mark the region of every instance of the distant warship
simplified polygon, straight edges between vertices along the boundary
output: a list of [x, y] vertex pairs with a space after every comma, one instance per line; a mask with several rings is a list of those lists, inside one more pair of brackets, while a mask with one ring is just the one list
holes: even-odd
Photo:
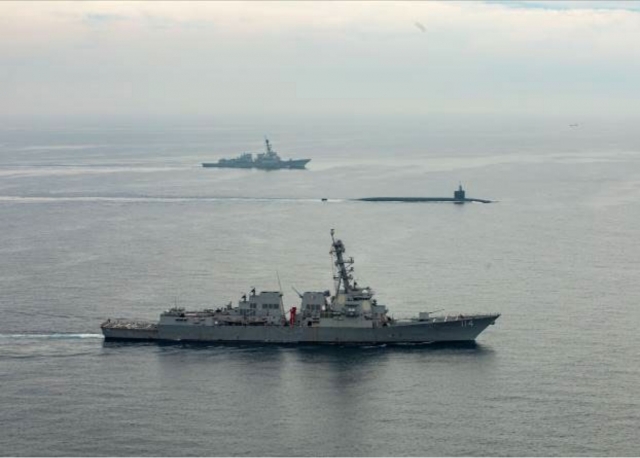
[[255, 168], [267, 170], [288, 169], [304, 169], [306, 165], [312, 159], [294, 159], [282, 160], [276, 152], [272, 148], [269, 140], [265, 137], [266, 153], [257, 153], [255, 159], [252, 153], [244, 153], [235, 158], [229, 159], [221, 159], [215, 163], [202, 163], [203, 167], [228, 168]]
[[334, 266], [335, 295], [328, 291], [313, 291], [298, 294], [301, 300], [300, 307], [292, 307], [286, 313], [281, 291], [263, 291], [257, 294], [254, 287], [248, 296], [243, 295], [236, 308], [230, 303], [226, 306], [198, 311], [190, 311], [176, 307], [162, 313], [158, 323], [140, 322], [121, 319], [108, 320], [102, 324], [101, 328], [106, 340], [137, 340], [170, 341], [265, 343], [290, 344], [421, 344], [440, 342], [473, 342], [482, 331], [497, 320], [500, 313], [443, 315], [436, 312], [420, 312], [417, 317], [404, 320], [396, 319], [388, 315], [388, 308], [373, 299], [374, 291], [369, 287], [362, 287], [352, 278], [354, 259], [345, 257], [346, 248], [342, 241], [335, 238], [333, 229], [331, 233], [332, 243], [331, 253]]

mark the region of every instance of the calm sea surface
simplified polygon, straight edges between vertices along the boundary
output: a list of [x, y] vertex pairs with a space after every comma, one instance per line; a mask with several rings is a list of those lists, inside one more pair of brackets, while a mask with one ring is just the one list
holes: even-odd
[[[640, 131], [634, 123], [553, 121], [303, 123], [288, 124], [195, 123], [3, 125], [0, 134], [0, 455], [168, 455], [638, 455], [640, 443]], [[275, 291], [280, 276], [287, 308], [298, 303], [293, 290], [322, 290], [332, 288], [329, 229], [334, 228], [355, 260], [358, 283], [372, 286], [395, 317], [407, 317], [420, 311], [442, 309], [454, 312], [498, 311], [502, 318], [480, 335], [476, 347], [381, 347], [345, 348], [104, 344], [98, 325], [109, 316], [156, 320], [160, 312], [176, 304], [191, 309], [224, 305], [255, 287]], [[204, 170], [199, 163], [261, 149], [265, 132], [283, 157], [312, 157], [307, 171]], [[348, 199], [372, 196], [449, 196], [461, 181], [469, 196], [499, 201], [489, 205], [366, 203]]]

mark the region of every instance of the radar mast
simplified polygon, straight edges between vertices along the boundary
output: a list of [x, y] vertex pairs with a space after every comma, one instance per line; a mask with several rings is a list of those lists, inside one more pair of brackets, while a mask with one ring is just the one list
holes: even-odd
[[332, 245], [332, 249], [330, 253], [335, 257], [334, 265], [337, 267], [337, 274], [333, 277], [336, 282], [336, 294], [338, 294], [340, 290], [340, 284], [342, 283], [345, 294], [355, 289], [351, 284], [349, 280], [353, 280], [353, 276], [348, 273], [353, 271], [353, 267], [347, 268], [348, 264], [350, 267], [354, 262], [353, 258], [346, 259], [343, 255], [346, 251], [346, 249], [342, 241], [334, 237], [335, 230], [331, 228]]
[[267, 137], [265, 135], [265, 141], [267, 153], [267, 156], [273, 156], [274, 154], [270, 143]]

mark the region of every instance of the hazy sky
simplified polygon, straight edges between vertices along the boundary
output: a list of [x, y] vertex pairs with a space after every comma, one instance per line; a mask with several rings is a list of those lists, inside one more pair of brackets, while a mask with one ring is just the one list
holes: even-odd
[[130, 2], [19, 2], [0, 2], [0, 116], [159, 115], [334, 115], [462, 113], [527, 114], [610, 114], [637, 115], [640, 102], [640, 2], [487, 1], [483, 2]]

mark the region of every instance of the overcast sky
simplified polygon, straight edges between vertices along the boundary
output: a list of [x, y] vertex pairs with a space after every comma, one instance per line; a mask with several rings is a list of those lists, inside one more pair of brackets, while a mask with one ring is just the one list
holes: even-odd
[[395, 114], [412, 115], [445, 113], [534, 114], [612, 114], [637, 115], [640, 102], [640, 2], [551, 2], [533, 1], [495, 2], [194, 2], [20, 2], [0, 2], [0, 116], [167, 115], [273, 115]]

